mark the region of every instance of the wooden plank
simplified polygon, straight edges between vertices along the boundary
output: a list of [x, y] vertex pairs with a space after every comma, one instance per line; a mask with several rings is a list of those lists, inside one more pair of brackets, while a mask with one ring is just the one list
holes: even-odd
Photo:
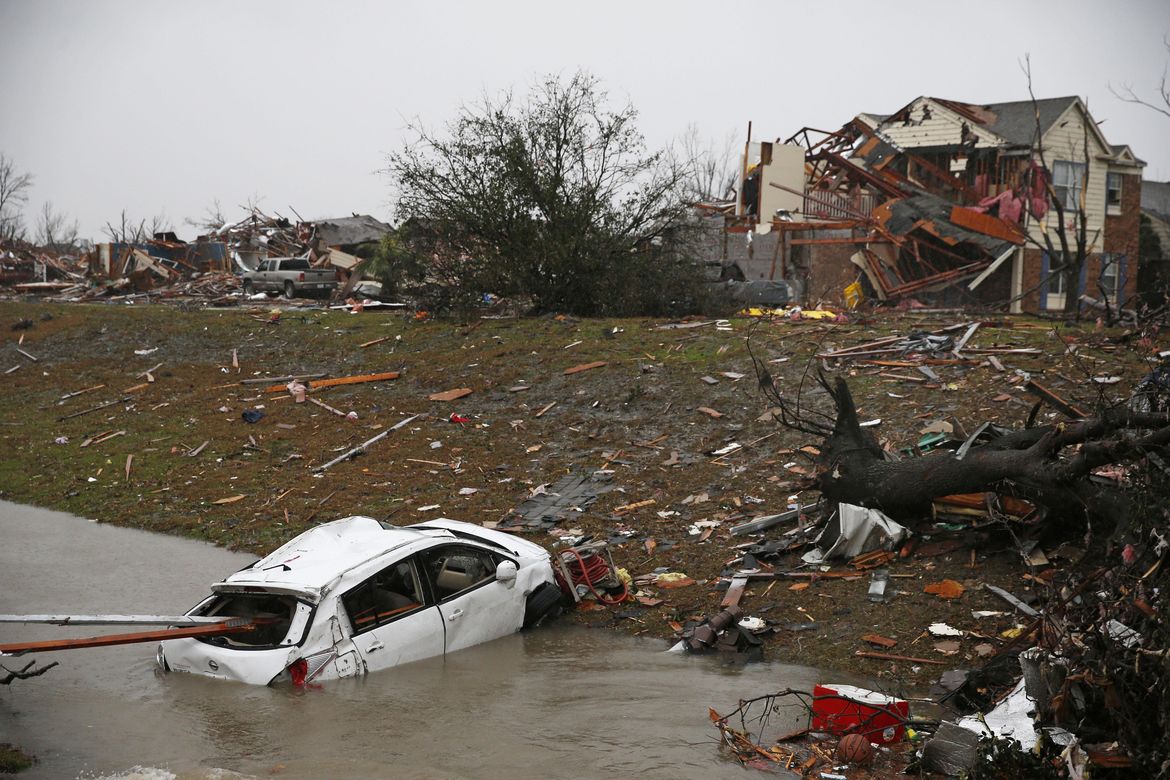
[[264, 383], [300, 381], [324, 378], [327, 372], [320, 372], [318, 373], [308, 374], [290, 375], [279, 377], [266, 377], [242, 379], [237, 383], [231, 383], [220, 387], [232, 386], [236, 384], [243, 385], [266, 384]]
[[0, 623], [35, 623], [65, 626], [70, 625], [140, 625], [185, 626], [220, 624], [224, 622], [223, 616], [197, 616], [104, 614], [100, 615], [84, 614], [79, 615], [19, 614], [0, 614]]
[[64, 400], [95, 390], [106, 387], [103, 383], [76, 391], [71, 392], [61, 396], [59, 400]]
[[245, 622], [242, 618], [210, 625], [178, 628], [123, 634], [115, 634], [92, 637], [20, 643], [12, 643], [0, 645], [0, 653], [18, 655], [30, 652], [44, 652], [149, 642], [167, 639], [219, 635], [252, 631], [257, 627], [258, 622]]
[[110, 439], [127, 434], [125, 429], [100, 435], [82, 443], [81, 447], [85, 447], [102, 443]]
[[458, 388], [433, 394], [427, 397], [432, 401], [445, 402], [459, 399], [471, 394], [474, 391], [470, 388]]
[[959, 357], [961, 352], [975, 332], [979, 329], [981, 322], [973, 322], [966, 332], [956, 344], [953, 350], [953, 354], [957, 357]]
[[393, 336], [385, 336], [380, 338], [375, 339], [359, 344], [359, 348], [366, 348], [390, 340]]
[[720, 605], [722, 609], [738, 606], [748, 583], [748, 578], [745, 576], [735, 576], [732, 580], [730, 585]]
[[[312, 390], [328, 387], [379, 381], [394, 380], [400, 377], [400, 372], [386, 372], [373, 374], [343, 377], [328, 379], [314, 380], [307, 383], [307, 387]], [[287, 391], [287, 383], [269, 386], [263, 390], [269, 393]]]
[[104, 409], [119, 403], [129, 401], [128, 397], [121, 398], [106, 402], [90, 408], [57, 418], [58, 422], [89, 414], [99, 410]]
[[346, 417], [346, 413], [339, 410], [314, 398], [310, 397], [306, 400], [328, 411], [341, 417]]
[[590, 370], [608, 365], [607, 361], [597, 361], [589, 363], [581, 364], [564, 370], [563, 375], [570, 375], [589, 370]]
[[1073, 420], [1085, 419], [1088, 415], [1079, 408], [1059, 396], [1044, 386], [1032, 380], [1028, 380], [1024, 387], [1026, 391], [1040, 398], [1054, 408]]
[[945, 661], [891, 654], [869, 651], [857, 650], [854, 654], [855, 657], [881, 660], [898, 661], [913, 663], [936, 665], [947, 665]]

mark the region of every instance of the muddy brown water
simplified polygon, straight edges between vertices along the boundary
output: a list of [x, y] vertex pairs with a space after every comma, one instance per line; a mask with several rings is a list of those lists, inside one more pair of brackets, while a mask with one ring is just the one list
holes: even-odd
[[[34, 658], [61, 663], [42, 677], [0, 687], [0, 742], [14, 743], [37, 756], [39, 763], [20, 778], [218, 778], [235, 776], [297, 778], [532, 778], [639, 775], [645, 778], [713, 778], [749, 774], [719, 750], [707, 707], [730, 711], [738, 699], [790, 687], [810, 690], [819, 675], [804, 667], [764, 663], [732, 668], [715, 658], [667, 654], [663, 643], [603, 630], [551, 625], [432, 660], [305, 690], [259, 688], [155, 671], [154, 644], [45, 653]], [[255, 559], [194, 541], [103, 525], [56, 512], [0, 502], [0, 613], [181, 613], [201, 598], [211, 582]], [[102, 633], [98, 630], [0, 624], [0, 642]], [[803, 712], [793, 707], [776, 720], [777, 728], [803, 721]], [[0, 663], [11, 668], [28, 660], [5, 658]]]

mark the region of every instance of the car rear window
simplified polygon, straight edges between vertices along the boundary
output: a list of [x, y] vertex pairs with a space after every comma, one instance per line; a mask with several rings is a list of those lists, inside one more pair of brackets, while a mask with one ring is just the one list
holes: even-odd
[[[254, 619], [261, 621], [255, 630], [221, 636], [201, 638], [201, 641], [223, 647], [246, 649], [266, 649], [297, 644], [302, 636], [290, 636], [298, 606], [305, 608], [293, 596], [260, 593], [250, 594], [220, 594], [199, 612], [205, 616]], [[300, 635], [304, 632], [307, 622], [303, 620], [297, 622]]]
[[289, 259], [281, 262], [281, 270], [310, 270], [310, 265], [307, 259]]

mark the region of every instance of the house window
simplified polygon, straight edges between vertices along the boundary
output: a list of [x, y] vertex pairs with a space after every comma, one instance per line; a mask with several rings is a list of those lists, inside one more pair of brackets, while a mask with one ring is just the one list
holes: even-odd
[[1048, 285], [1048, 294], [1054, 296], [1063, 296], [1065, 292], [1065, 277], [1063, 267], [1064, 263], [1059, 255], [1052, 259], [1049, 270]]
[[1101, 254], [1101, 268], [1099, 276], [1099, 286], [1101, 290], [1111, 303], [1115, 303], [1119, 298], [1121, 277], [1120, 272], [1120, 256], [1109, 254]]
[[1112, 214], [1121, 214], [1122, 174], [1112, 172], [1107, 174], [1106, 183], [1106, 201], [1107, 213]]
[[1084, 163], [1057, 160], [1054, 164], [1053, 171], [1053, 186], [1056, 196], [1063, 208], [1067, 211], [1076, 211], [1079, 207], [1080, 197], [1085, 178], [1086, 167]]

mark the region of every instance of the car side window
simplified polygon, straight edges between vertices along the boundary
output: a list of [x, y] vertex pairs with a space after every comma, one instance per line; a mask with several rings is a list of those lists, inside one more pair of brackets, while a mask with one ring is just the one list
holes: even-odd
[[425, 602], [414, 560], [408, 559], [389, 566], [342, 596], [342, 602], [355, 633], [359, 634], [390, 622], [423, 608]]
[[426, 571], [438, 600], [442, 601], [494, 579], [498, 562], [503, 560], [502, 556], [495, 556], [490, 552], [473, 547], [456, 545], [447, 545], [426, 551], [422, 555]]

